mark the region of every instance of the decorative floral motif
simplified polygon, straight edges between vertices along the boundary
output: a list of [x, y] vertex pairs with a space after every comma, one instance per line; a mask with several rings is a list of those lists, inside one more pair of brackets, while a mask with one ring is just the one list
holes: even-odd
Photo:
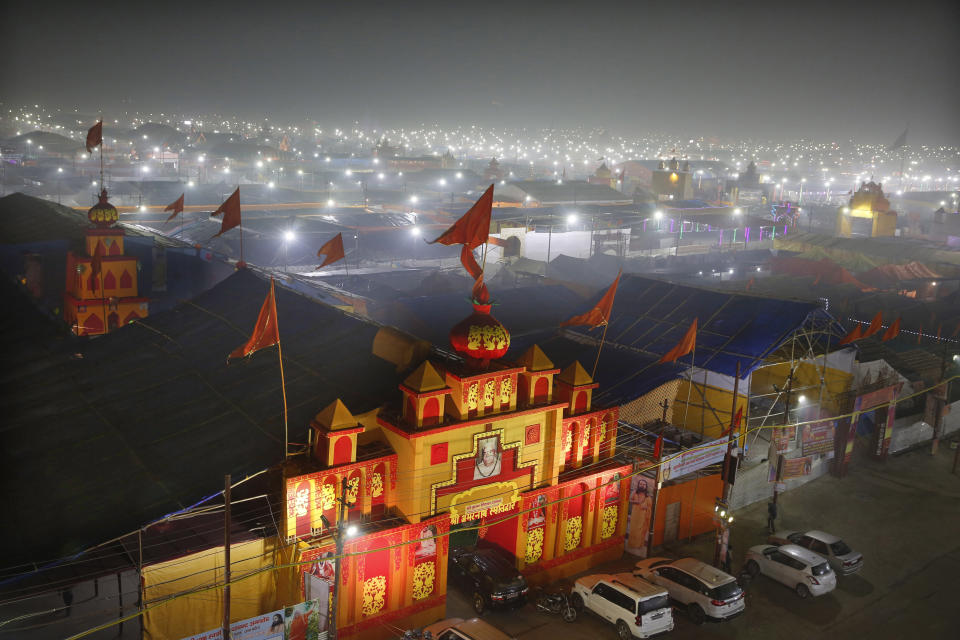
[[336, 503], [336, 492], [334, 484], [324, 484], [318, 495], [318, 500], [321, 509], [325, 511], [333, 509]]
[[360, 477], [358, 476], [348, 480], [346, 498], [347, 504], [352, 505], [356, 503], [359, 491]]
[[614, 505], [604, 507], [602, 512], [601, 533], [601, 539], [606, 539], [615, 534], [618, 522], [618, 506]]
[[420, 600], [429, 596], [434, 591], [435, 573], [435, 566], [434, 562], [422, 562], [415, 567], [413, 581], [413, 596], [414, 600]]
[[604, 420], [601, 420], [598, 427], [598, 433], [597, 438], [600, 443], [604, 442], [606, 434], [606, 424]]
[[493, 406], [495, 397], [495, 380], [491, 379], [485, 382], [484, 389], [484, 406], [489, 407]]
[[512, 387], [512, 382], [511, 378], [505, 378], [501, 381], [500, 388], [500, 400], [501, 404], [509, 404], [511, 399]]
[[371, 495], [375, 498], [381, 496], [383, 493], [383, 478], [381, 474], [377, 472], [372, 474], [371, 485]]
[[569, 551], [578, 547], [581, 541], [582, 527], [582, 520], [581, 516], [575, 516], [567, 519], [565, 526], [565, 532], [564, 547], [565, 551]]
[[363, 584], [363, 594], [362, 615], [372, 615], [377, 613], [383, 609], [385, 605], [385, 598], [386, 576], [378, 576], [365, 580]]
[[294, 503], [294, 516], [301, 517], [308, 515], [309, 503], [309, 489], [304, 488], [296, 491]]
[[527, 540], [525, 560], [526, 564], [532, 564], [536, 562], [542, 557], [544, 538], [544, 529], [541, 527], [529, 531], [527, 535]]
[[573, 428], [567, 428], [564, 438], [563, 452], [566, 453], [571, 451], [573, 446]]
[[588, 423], [584, 428], [582, 435], [582, 446], [585, 450], [589, 448], [589, 440], [591, 428]]
[[467, 405], [469, 410], [475, 410], [478, 408], [479, 392], [479, 383], [474, 383], [469, 386], [467, 401]]

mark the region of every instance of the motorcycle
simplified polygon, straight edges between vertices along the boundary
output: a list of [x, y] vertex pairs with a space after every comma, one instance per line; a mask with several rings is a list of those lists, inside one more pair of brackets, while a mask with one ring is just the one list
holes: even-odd
[[577, 611], [572, 605], [568, 594], [564, 591], [553, 593], [547, 593], [540, 589], [534, 602], [537, 608], [553, 614], [561, 614], [564, 621], [570, 623], [574, 622], [577, 618]]

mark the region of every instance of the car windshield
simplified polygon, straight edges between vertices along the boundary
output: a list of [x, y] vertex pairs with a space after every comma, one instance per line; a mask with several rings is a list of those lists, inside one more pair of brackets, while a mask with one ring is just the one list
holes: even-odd
[[741, 595], [742, 591], [737, 582], [731, 580], [731, 582], [718, 586], [710, 590], [710, 595], [711, 599], [723, 601], [736, 598]]
[[669, 597], [665, 593], [664, 595], [642, 600], [639, 604], [640, 609], [639, 614], [642, 615], [649, 612], [668, 607], [669, 605]]
[[822, 576], [828, 574], [831, 570], [827, 563], [822, 563], [812, 567], [812, 574], [815, 576]]
[[834, 555], [839, 556], [845, 555], [851, 553], [852, 551], [848, 545], [846, 545], [844, 541], [839, 540], [829, 545]]

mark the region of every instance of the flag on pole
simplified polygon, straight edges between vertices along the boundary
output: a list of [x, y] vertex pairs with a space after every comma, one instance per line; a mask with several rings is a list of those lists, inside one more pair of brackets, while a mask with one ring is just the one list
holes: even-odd
[[345, 257], [344, 247], [342, 237], [342, 233], [339, 233], [324, 244], [317, 252], [317, 257], [326, 256], [316, 271]]
[[241, 225], [241, 210], [240, 205], [239, 186], [232, 195], [218, 207], [218, 209], [211, 213], [211, 218], [223, 213], [223, 217], [220, 232], [213, 237], [218, 237], [227, 231]]
[[611, 317], [612, 307], [621, 275], [621, 271], [603, 296], [591, 310], [583, 314], [575, 316], [563, 322], [560, 326], [564, 326], [585, 325], [594, 328], [608, 324]]
[[494, 185], [490, 186], [471, 208], [445, 232], [428, 244], [440, 243], [445, 245], [462, 244], [461, 263], [475, 281], [473, 289], [473, 298], [482, 304], [489, 301], [489, 294], [482, 278], [482, 268], [477, 262], [473, 254], [474, 249], [488, 242], [489, 235], [490, 221], [492, 213], [493, 193]]
[[746, 284], [745, 289], [745, 291], [749, 291], [755, 283], [755, 279], [751, 277]]
[[662, 454], [663, 436], [659, 435], [656, 440], [654, 445], [653, 456], [655, 460], [659, 460]]
[[888, 341], [894, 338], [899, 334], [900, 330], [901, 319], [898, 317], [885, 331], [882, 337], [882, 341]]
[[725, 430], [720, 434], [720, 437], [723, 437], [727, 435], [734, 429], [739, 429], [740, 423], [742, 418], [743, 406], [737, 408], [738, 409], [732, 424]]
[[882, 312], [877, 312], [873, 318], [869, 326], [866, 330], [862, 332], [862, 338], [866, 338], [871, 336], [879, 332], [882, 327]]
[[903, 131], [891, 145], [887, 147], [886, 151], [891, 152], [906, 146], [907, 137], [908, 133], [908, 128]]
[[244, 357], [249, 355], [260, 349], [279, 343], [279, 337], [275, 296], [274, 291], [274, 281], [271, 279], [269, 292], [261, 308], [253, 333], [247, 342], [230, 353], [228, 359]]
[[698, 328], [698, 317], [694, 319], [687, 331], [679, 343], [669, 351], [659, 360], [657, 364], [662, 364], [672, 362], [689, 353], [696, 347], [696, 335]]
[[170, 211], [174, 212], [167, 218], [166, 222], [173, 220], [178, 214], [184, 212], [184, 204], [185, 194], [182, 194], [176, 201], [170, 204], [165, 207], [164, 211]]
[[98, 240], [92, 257], [91, 266], [91, 276], [95, 279], [99, 276], [102, 270], [102, 259], [104, 251], [103, 243]]
[[98, 146], [102, 145], [103, 141], [102, 134], [102, 119], [89, 129], [86, 138], [86, 149], [88, 153], [92, 153], [93, 149]]
[[842, 346], [864, 338], [860, 324], [858, 323], [853, 330], [848, 333], [838, 344], [838, 346]]

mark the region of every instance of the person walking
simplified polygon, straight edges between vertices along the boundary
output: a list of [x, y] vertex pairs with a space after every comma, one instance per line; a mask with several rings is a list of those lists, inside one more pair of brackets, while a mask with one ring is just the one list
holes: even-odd
[[768, 531], [771, 534], [775, 532], [775, 521], [777, 517], [778, 513], [778, 509], [776, 501], [770, 501], [768, 504], [768, 517], [767, 521]]

